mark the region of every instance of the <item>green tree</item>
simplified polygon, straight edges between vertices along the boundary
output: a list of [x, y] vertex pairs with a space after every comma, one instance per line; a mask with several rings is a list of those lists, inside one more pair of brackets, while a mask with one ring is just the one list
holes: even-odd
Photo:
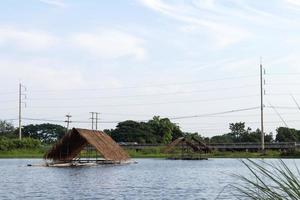
[[246, 134], [249, 129], [246, 132], [245, 127], [245, 122], [240, 122], [236, 123], [230, 123], [229, 125], [229, 129], [232, 131], [228, 134], [232, 136], [234, 142], [241, 142], [241, 138]]
[[[251, 131], [251, 128], [248, 127], [246, 130], [245, 126], [246, 127], [244, 122], [239, 122], [237, 123], [230, 123], [230, 127], [229, 127], [231, 131], [230, 133], [217, 136], [213, 136], [210, 140], [210, 143], [229, 143], [244, 142], [259, 143], [261, 140], [261, 131], [258, 129], [254, 130], [256, 131]], [[271, 133], [269, 134], [265, 134], [265, 142], [273, 142], [273, 134]]]
[[128, 120], [123, 122], [118, 123], [115, 129], [103, 130], [112, 137], [115, 141], [120, 142], [128, 142], [149, 143], [155, 144], [158, 143], [162, 143], [166, 144], [179, 137], [183, 136], [183, 132], [180, 129], [180, 127], [173, 123], [167, 118], [160, 118], [159, 116], [155, 116], [147, 122], [137, 122], [132, 120]]
[[12, 123], [10, 123], [4, 120], [5, 121], [0, 120], [0, 136], [12, 136], [14, 132], [15, 129]]
[[183, 132], [180, 129], [180, 127], [170, 121], [170, 119], [166, 118], [161, 118], [158, 116], [154, 116], [153, 119], [148, 121], [148, 123], [154, 131], [155, 133], [156, 136], [157, 134], [160, 138], [160, 142], [159, 140], [158, 143], [162, 143], [166, 144], [171, 142], [171, 141], [183, 136]]
[[49, 144], [54, 142], [61, 138], [62, 138], [66, 131], [65, 127], [55, 124], [45, 123], [43, 124], [35, 124], [37, 125], [32, 124], [24, 126], [23, 131], [23, 136], [26, 137], [30, 137], [36, 139], [38, 139], [43, 143]]
[[285, 127], [280, 127], [276, 129], [277, 134], [276, 135], [276, 141], [279, 142], [298, 142], [300, 137], [299, 136], [299, 131]]
[[217, 135], [210, 138], [210, 143], [233, 143], [234, 141], [233, 142], [233, 137], [229, 134], [224, 134], [222, 135]]
[[111, 136], [115, 141], [120, 142], [129, 142], [148, 143], [156, 143], [156, 138], [151, 129], [146, 123], [142, 122], [138, 122], [131, 120], [126, 120], [128, 121], [121, 122], [117, 125], [116, 129], [108, 131]]

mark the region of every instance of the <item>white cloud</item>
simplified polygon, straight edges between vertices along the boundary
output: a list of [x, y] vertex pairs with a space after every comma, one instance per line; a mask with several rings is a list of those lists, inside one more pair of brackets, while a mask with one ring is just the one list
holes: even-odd
[[71, 38], [71, 42], [76, 46], [90, 53], [95, 56], [102, 58], [109, 59], [113, 59], [123, 57], [132, 57], [138, 60], [143, 60], [146, 56], [146, 52], [143, 46], [143, 40], [137, 37], [124, 32], [113, 30], [103, 30], [96, 33], [84, 33], [86, 32], [74, 34]]
[[56, 89], [73, 88], [80, 87], [86, 84], [83, 77], [82, 78], [82, 73], [74, 68], [71, 69], [66, 67], [57, 68], [58, 64], [49, 59], [43, 59], [35, 58], [30, 60], [22, 60], [0, 59], [0, 69], [4, 72], [4, 76], [2, 78], [3, 81], [9, 83], [15, 83], [19, 80], [24, 81], [24, 83], [29, 83], [27, 84], [37, 86], [40, 88], [52, 89]]
[[67, 6], [65, 2], [62, 0], [39, 0], [39, 1], [52, 6], [61, 7], [62, 8]]
[[292, 5], [296, 6], [300, 6], [300, 1], [298, 0], [285, 0], [286, 2]]
[[298, 0], [282, 0], [285, 2], [285, 6], [290, 9], [295, 10], [293, 11], [299, 12], [300, 8], [300, 1]]
[[46, 32], [41, 31], [29, 30], [30, 31], [18, 29], [11, 27], [0, 27], [0, 46], [3, 45], [11, 46], [19, 48], [23, 50], [42, 50], [50, 48], [55, 44], [58, 42], [58, 38], [57, 38]]
[[[197, 1], [194, 1], [192, 5], [186, 4], [169, 4], [160, 0], [140, 0], [144, 5], [162, 14], [177, 20], [184, 23], [182, 30], [193, 32], [198, 31], [205, 31], [210, 38], [212, 36], [215, 41], [215, 45], [219, 48], [223, 48], [232, 44], [234, 44], [246, 39], [251, 35], [248, 31], [232, 24], [227, 23], [223, 21], [220, 17], [216, 18], [214, 14], [210, 13], [205, 13], [205, 15], [201, 17], [201, 12], [204, 10], [211, 10], [215, 8], [215, 2], [212, 0], [206, 0], [201, 4]], [[198, 7], [201, 5], [202, 7]]]

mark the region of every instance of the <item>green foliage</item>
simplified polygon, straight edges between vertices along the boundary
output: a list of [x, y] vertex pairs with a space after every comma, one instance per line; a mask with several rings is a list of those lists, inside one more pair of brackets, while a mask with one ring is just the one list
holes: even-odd
[[136, 142], [141, 144], [148, 143], [156, 144], [159, 143], [168, 144], [173, 140], [179, 137], [183, 136], [183, 133], [177, 125], [173, 123], [167, 118], [161, 118], [157, 116], [147, 122], [138, 122], [130, 120], [125, 121], [119, 123], [115, 129], [107, 130], [103, 130], [108, 134], [117, 142]]
[[33, 149], [41, 147], [41, 143], [39, 140], [30, 138], [23, 138], [22, 140], [16, 139], [12, 139], [4, 137], [0, 137], [0, 151], [8, 151], [16, 149]]
[[43, 124], [39, 124], [35, 125], [31, 124], [23, 127], [23, 136], [28, 137], [29, 137], [40, 140], [41, 142], [46, 144], [50, 144], [56, 141], [61, 138], [62, 138], [66, 131], [66, 130], [63, 126], [54, 124], [47, 123]]
[[222, 134], [224, 135], [219, 135], [211, 137], [210, 142], [211, 143], [232, 143], [234, 142], [232, 137], [231, 136], [227, 134]]
[[158, 116], [154, 116], [153, 119], [148, 121], [148, 123], [153, 130], [155, 134], [159, 136], [161, 140], [160, 143], [162, 143], [167, 144], [171, 142], [173, 137], [173, 131], [176, 133], [178, 133], [178, 129], [180, 130], [178, 126], [170, 121], [168, 118], [162, 118], [162, 119]]
[[293, 171], [281, 160], [275, 163], [271, 162], [263, 161], [254, 161], [249, 159], [242, 162], [248, 169], [252, 176], [251, 177], [241, 176], [237, 176], [240, 181], [238, 185], [232, 185], [236, 192], [235, 196], [239, 199], [266, 200], [293, 200], [300, 199], [300, 178], [299, 180], [300, 173], [298, 167]]
[[[251, 128], [248, 127], [246, 130], [245, 123], [243, 122], [240, 122], [236, 123], [230, 123], [229, 128], [232, 131], [229, 133], [218, 136], [214, 136], [210, 139], [210, 143], [259, 143], [261, 140], [261, 132], [258, 128], [256, 131], [251, 131]], [[273, 134], [271, 133], [269, 134], [265, 134], [265, 142], [273, 142]]]
[[285, 127], [280, 127], [275, 131], [277, 131], [276, 140], [278, 142], [299, 142], [300, 140], [300, 131], [293, 129]]
[[0, 136], [11, 137], [9, 138], [16, 137], [16, 133], [15, 135], [14, 132], [15, 129], [12, 123], [8, 123], [10, 122], [0, 120]]
[[153, 136], [153, 130], [145, 123], [141, 122], [141, 123], [130, 120], [126, 120], [128, 121], [121, 122], [117, 125], [116, 129], [112, 130], [103, 130], [107, 133], [116, 141], [119, 142], [129, 142], [148, 143], [156, 143], [156, 138], [154, 134]]

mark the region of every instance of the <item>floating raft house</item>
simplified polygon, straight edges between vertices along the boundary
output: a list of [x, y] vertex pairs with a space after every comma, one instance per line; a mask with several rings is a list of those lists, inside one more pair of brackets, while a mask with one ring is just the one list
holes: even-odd
[[168, 159], [183, 160], [207, 160], [207, 157], [204, 156], [204, 154], [208, 153], [210, 150], [208, 146], [197, 138], [193, 137], [180, 137], [175, 140], [168, 145], [164, 151], [165, 153], [169, 154]]
[[[119, 164], [128, 162], [130, 158], [126, 151], [125, 151], [108, 135], [101, 131], [91, 130], [85, 129], [73, 128], [44, 155], [44, 159], [52, 161], [48, 166], [79, 166], [83, 165], [106, 164]], [[82, 158], [81, 154], [82, 150], [85, 154]]]

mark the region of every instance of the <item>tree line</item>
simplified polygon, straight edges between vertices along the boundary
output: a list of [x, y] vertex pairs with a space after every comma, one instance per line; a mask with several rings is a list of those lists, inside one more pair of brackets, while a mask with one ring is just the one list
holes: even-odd
[[[116, 128], [103, 130], [117, 142], [136, 142], [140, 144], [150, 143], [153, 144], [167, 144], [180, 137], [187, 136], [192, 136], [197, 137], [207, 143], [235, 143], [248, 142], [259, 143], [261, 140], [261, 132], [259, 129], [253, 130], [249, 127], [246, 127], [245, 122], [229, 123], [229, 132], [211, 137], [204, 137], [197, 133], [183, 132], [177, 124], [172, 122], [167, 118], [161, 118], [158, 116], [154, 116], [153, 118], [145, 122], [141, 122], [130, 120], [123, 121], [117, 124]], [[38, 141], [43, 144], [52, 144], [61, 138], [66, 132], [66, 128], [57, 124], [44, 123], [42, 124], [30, 124], [23, 127], [22, 132], [23, 138], [30, 138]], [[265, 142], [300, 142], [300, 130], [283, 127], [276, 128], [276, 133], [275, 137], [272, 133], [265, 134]], [[9, 139], [18, 139], [18, 129], [16, 128], [10, 122], [0, 120], [0, 143], [5, 140], [6, 144]], [[21, 144], [15, 144], [20, 146]]]

